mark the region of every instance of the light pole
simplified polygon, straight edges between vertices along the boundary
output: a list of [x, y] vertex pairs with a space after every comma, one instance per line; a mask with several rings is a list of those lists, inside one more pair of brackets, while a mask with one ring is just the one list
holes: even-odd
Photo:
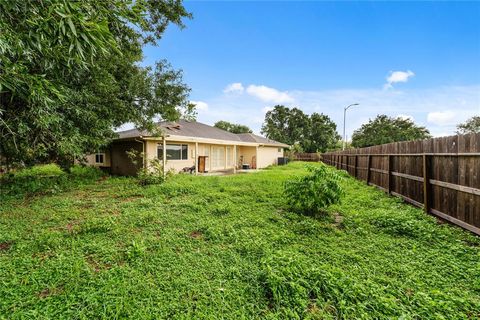
[[343, 132], [343, 145], [342, 150], [345, 150], [346, 144], [346, 127], [345, 122], [346, 124], [346, 112], [350, 107], [359, 105], [359, 103], [353, 103], [355, 104], [351, 104], [344, 108], [344, 115]]

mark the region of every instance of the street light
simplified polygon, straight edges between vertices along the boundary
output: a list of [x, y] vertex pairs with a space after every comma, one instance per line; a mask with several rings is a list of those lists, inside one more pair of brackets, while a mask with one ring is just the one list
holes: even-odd
[[359, 105], [359, 103], [353, 103], [355, 104], [351, 104], [344, 108], [344, 115], [343, 132], [343, 145], [342, 150], [345, 150], [346, 144], [346, 133], [345, 129], [346, 117], [346, 112], [350, 107]]

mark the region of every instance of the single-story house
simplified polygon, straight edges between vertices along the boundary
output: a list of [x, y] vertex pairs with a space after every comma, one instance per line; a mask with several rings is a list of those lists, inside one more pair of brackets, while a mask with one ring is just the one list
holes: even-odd
[[[242, 168], [258, 169], [277, 164], [278, 158], [284, 156], [284, 148], [288, 148], [288, 145], [250, 133], [236, 134], [195, 121], [180, 120], [176, 122], [162, 122], [158, 123], [163, 132], [163, 136], [154, 136], [148, 132], [135, 129], [119, 132], [117, 136], [105, 151], [86, 156], [87, 164], [108, 169], [112, 174], [123, 175], [135, 175], [141, 165], [146, 166], [151, 159], [158, 158], [163, 162], [165, 170], [172, 170], [179, 172], [186, 168], [191, 168], [193, 172], [209, 172], [231, 170]], [[133, 149], [144, 155], [142, 160], [136, 166], [128, 156], [126, 152]]]

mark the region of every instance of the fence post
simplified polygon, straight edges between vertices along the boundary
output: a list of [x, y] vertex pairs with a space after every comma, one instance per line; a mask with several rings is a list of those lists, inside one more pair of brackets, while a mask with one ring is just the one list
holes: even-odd
[[430, 161], [429, 156], [425, 154], [423, 154], [423, 185], [424, 205], [424, 211], [429, 214], [430, 208], [430, 187], [429, 183]]
[[392, 176], [391, 173], [392, 169], [391, 171], [392, 164], [391, 166], [392, 156], [390, 155], [388, 155], [388, 159], [387, 168], [388, 168], [387, 187], [388, 194], [391, 194], [391, 180]]
[[359, 156], [355, 155], [354, 158], [354, 176], [356, 179], [357, 175], [357, 157]]
[[371, 157], [370, 153], [367, 157], [367, 175], [366, 179], [367, 185], [369, 184], [370, 180], [370, 171], [371, 161]]

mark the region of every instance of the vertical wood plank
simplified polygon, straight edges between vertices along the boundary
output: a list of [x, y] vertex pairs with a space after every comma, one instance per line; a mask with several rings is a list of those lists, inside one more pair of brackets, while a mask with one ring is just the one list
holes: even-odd
[[424, 211], [429, 214], [430, 208], [430, 193], [429, 188], [430, 190], [429, 181], [430, 177], [429, 176], [429, 169], [430, 171], [429, 164], [429, 156], [424, 154], [423, 155], [423, 180], [424, 178], [423, 185], [423, 191], [424, 207]]
[[387, 157], [387, 170], [388, 174], [387, 179], [387, 190], [388, 194], [391, 194], [391, 176], [392, 178], [391, 171], [391, 165], [392, 157], [393, 156], [389, 155]]
[[356, 154], [354, 157], [354, 177], [357, 178], [357, 167], [358, 157]]
[[367, 185], [369, 184], [370, 180], [370, 171], [371, 161], [371, 157], [370, 153], [367, 157], [367, 175], [366, 179]]

